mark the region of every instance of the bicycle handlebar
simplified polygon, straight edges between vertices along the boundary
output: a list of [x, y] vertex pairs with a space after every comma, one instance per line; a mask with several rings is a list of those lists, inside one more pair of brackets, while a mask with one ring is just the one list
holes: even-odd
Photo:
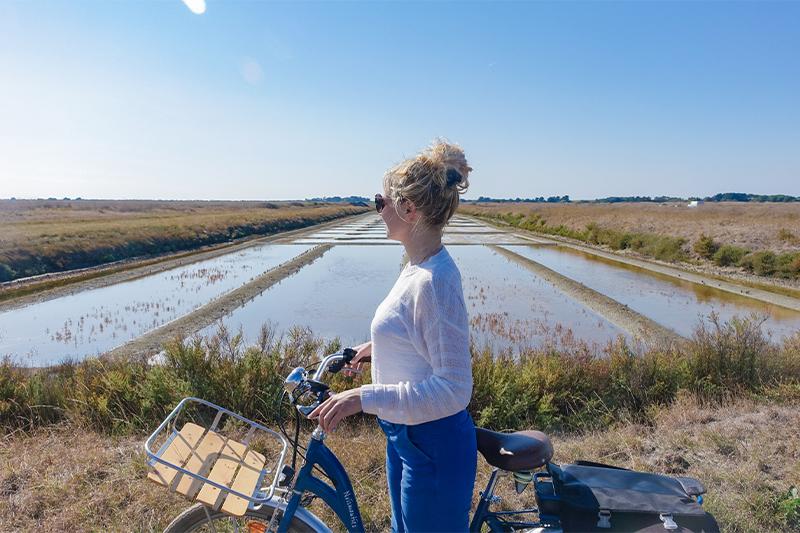
[[[284, 388], [289, 394], [291, 401], [302, 414], [306, 416], [323, 401], [329, 393], [328, 386], [320, 380], [325, 372], [337, 373], [354, 359], [357, 352], [351, 348], [345, 348], [344, 350], [325, 356], [311, 378], [303, 367], [297, 367], [287, 376], [284, 382]], [[315, 393], [317, 397], [313, 404], [308, 406], [296, 405], [296, 401], [308, 393]]]

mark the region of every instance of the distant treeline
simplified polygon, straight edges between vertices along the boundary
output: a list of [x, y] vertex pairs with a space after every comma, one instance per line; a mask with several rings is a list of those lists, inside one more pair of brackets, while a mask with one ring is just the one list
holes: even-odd
[[567, 195], [563, 196], [557, 196], [529, 198], [494, 198], [482, 196], [475, 200], [466, 200], [464, 201], [477, 202], [492, 202], [501, 203], [505, 202], [522, 203], [567, 203], [571, 202], [570, 197]]
[[333, 203], [350, 203], [356, 205], [367, 205], [368, 203], [373, 201], [373, 199], [359, 196], [349, 196], [345, 197], [337, 196], [330, 197], [322, 197], [306, 199], [306, 201], [311, 201]]
[[[620, 203], [625, 202], [629, 203], [644, 202], [658, 203], [692, 201], [721, 202], [800, 202], [800, 197], [782, 194], [768, 195], [728, 192], [706, 197], [690, 197], [686, 198], [667, 196], [613, 196], [589, 200], [579, 200], [578, 203]], [[518, 203], [568, 203], [573, 202], [567, 194], [563, 196], [557, 196], [529, 198], [494, 198], [482, 196], [475, 200], [467, 200], [471, 202], [480, 203], [486, 202], [499, 203], [509, 202]]]

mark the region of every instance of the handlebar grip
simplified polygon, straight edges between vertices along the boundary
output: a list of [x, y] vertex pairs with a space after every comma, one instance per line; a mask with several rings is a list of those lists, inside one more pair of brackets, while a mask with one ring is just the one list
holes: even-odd
[[345, 366], [350, 363], [355, 356], [356, 356], [357, 352], [351, 348], [345, 348], [343, 351], [343, 358], [340, 360], [330, 364], [327, 370], [332, 373], [338, 373]]

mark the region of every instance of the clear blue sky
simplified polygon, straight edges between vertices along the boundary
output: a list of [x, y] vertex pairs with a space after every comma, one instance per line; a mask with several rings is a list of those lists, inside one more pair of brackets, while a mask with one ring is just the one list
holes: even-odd
[[725, 191], [800, 194], [800, 2], [631, 2], [489, 3], [255, 2], [209, 0], [206, 13], [196, 16], [179, 0], [141, 1], [0, 1], [0, 197], [77, 196], [99, 198], [285, 199], [338, 194], [371, 195], [378, 191], [384, 170], [441, 135], [462, 144], [474, 169], [469, 197], [563, 195], [584, 199], [612, 195], [704, 195]]

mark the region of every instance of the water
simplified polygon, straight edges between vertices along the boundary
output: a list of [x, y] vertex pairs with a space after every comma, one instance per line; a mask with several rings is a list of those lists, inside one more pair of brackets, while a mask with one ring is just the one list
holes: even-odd
[[[355, 344], [369, 340], [371, 321], [375, 310], [394, 284], [403, 266], [403, 248], [398, 245], [377, 246], [354, 245], [334, 247], [313, 263], [275, 285], [221, 320], [228, 329], [235, 332], [241, 329], [247, 342], [253, 342], [265, 322], [282, 334], [292, 326], [310, 327], [314, 334], [326, 338], [338, 337], [346, 344]], [[215, 324], [201, 331], [202, 335], [213, 334], [219, 326]]]
[[[8, 354], [21, 364], [40, 366], [102, 353], [195, 310], [320, 242], [337, 244], [316, 261], [268, 289], [222, 320], [232, 330], [242, 329], [247, 341], [255, 341], [263, 324], [269, 323], [280, 332], [297, 325], [310, 327], [316, 335], [328, 338], [338, 337], [347, 345], [367, 340], [374, 311], [396, 280], [403, 263], [403, 247], [385, 238], [385, 227], [377, 214], [307, 234], [286, 244], [265, 244], [109, 287], [82, 292], [0, 314], [0, 355]], [[502, 349], [582, 341], [600, 345], [622, 334], [621, 330], [521, 266], [483, 245], [500, 244], [616, 300], [684, 336], [689, 336], [700, 320], [715, 311], [724, 322], [737, 315], [762, 314], [766, 319], [763, 327], [777, 339], [800, 330], [800, 313], [600, 258], [564, 247], [520, 245], [527, 241], [457, 216], [447, 228], [443, 239], [461, 271], [473, 342]], [[200, 332], [207, 335], [216, 331], [216, 324]]]
[[186, 314], [310, 248], [306, 246], [265, 244], [115, 285], [86, 291], [0, 313], [0, 355], [8, 355], [21, 364], [31, 366], [41, 366], [58, 363], [66, 358], [82, 358], [107, 351], [168, 322]]
[[722, 321], [727, 321], [736, 316], [744, 317], [753, 314], [766, 318], [763, 328], [777, 340], [800, 330], [800, 313], [744, 297], [667, 276], [654, 274], [635, 267], [607, 260], [569, 248], [548, 246], [505, 246], [510, 250], [535, 261], [618, 301], [627, 305], [632, 309], [681, 334], [688, 337], [701, 320], [707, 319], [712, 312], [717, 314]]
[[[265, 322], [281, 333], [296, 325], [309, 327], [315, 334], [326, 338], [339, 337], [344, 344], [356, 344], [369, 339], [369, 328], [375, 310], [394, 284], [402, 267], [402, 248], [398, 246], [335, 246], [320, 259], [266, 291], [222, 320], [227, 329], [235, 332], [241, 329], [246, 341], [253, 342]], [[525, 269], [483, 246], [457, 246], [447, 248], [461, 270], [473, 341], [482, 346], [488, 344], [496, 348], [505, 348], [539, 344], [551, 339], [577, 338], [592, 343], [604, 343], [620, 334], [620, 330], [601, 317], [566, 296]], [[213, 334], [220, 325], [213, 325], [200, 334]], [[569, 323], [569, 330], [559, 325]]]
[[566, 295], [525, 268], [484, 246], [460, 246], [448, 248], [461, 271], [466, 303], [470, 317], [472, 341], [479, 346], [487, 345], [497, 349], [533, 347], [545, 344], [562, 344], [578, 340], [601, 345], [625, 333], [607, 320]]

